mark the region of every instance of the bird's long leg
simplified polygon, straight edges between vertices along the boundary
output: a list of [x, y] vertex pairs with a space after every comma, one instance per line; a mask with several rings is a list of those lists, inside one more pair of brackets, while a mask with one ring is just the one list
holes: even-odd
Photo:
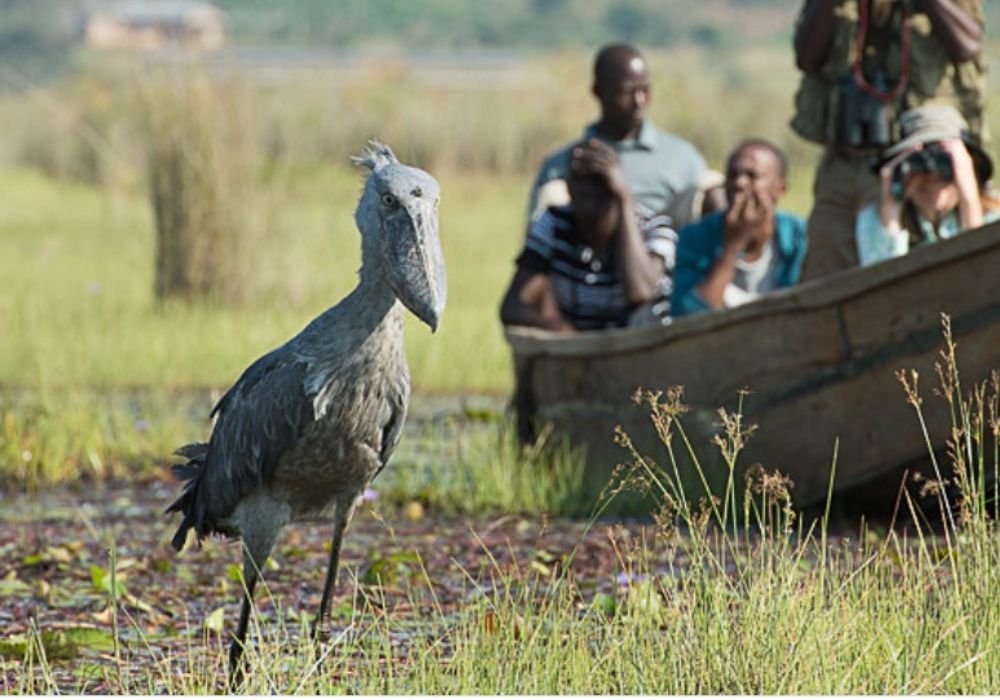
[[245, 567], [244, 579], [245, 585], [239, 622], [233, 639], [231, 643], [229, 655], [229, 690], [234, 693], [243, 684], [245, 664], [243, 657], [250, 612], [253, 604], [253, 593], [258, 577], [256, 568], [251, 566], [251, 572], [247, 576]]
[[260, 576], [260, 568], [266, 561], [274, 544], [280, 525], [260, 519], [252, 525], [245, 528], [243, 536], [243, 570], [244, 590], [240, 618], [235, 635], [230, 647], [229, 670], [229, 690], [234, 693], [244, 681], [245, 661], [243, 657], [250, 614], [253, 603], [253, 595], [256, 584]]
[[339, 560], [343, 537], [349, 518], [349, 510], [341, 505], [337, 505], [329, 562], [318, 614], [313, 631], [313, 640], [318, 639], [319, 631], [324, 625], [333, 589], [336, 582]]

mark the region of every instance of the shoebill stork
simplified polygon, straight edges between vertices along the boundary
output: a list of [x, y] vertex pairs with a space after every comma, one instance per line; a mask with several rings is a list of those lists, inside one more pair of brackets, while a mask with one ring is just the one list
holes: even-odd
[[230, 650], [230, 683], [237, 686], [243, 679], [242, 657], [255, 584], [281, 528], [289, 522], [322, 514], [332, 514], [333, 530], [330, 556], [313, 636], [323, 626], [335, 584], [344, 533], [360, 496], [387, 463], [400, 437], [411, 391], [403, 334], [405, 308], [436, 331], [446, 301], [446, 276], [438, 232], [439, 183], [427, 172], [400, 163], [388, 147], [372, 140], [362, 156], [352, 159], [369, 170], [354, 220], [362, 235], [362, 260], [357, 287], [340, 302], [314, 319], [297, 335], [252, 363], [212, 410], [215, 423], [208, 442], [185, 445], [176, 452], [187, 461], [174, 466], [175, 473], [187, 482], [180, 497], [166, 510], [184, 515], [171, 544], [180, 552], [192, 528], [198, 541], [213, 534], [242, 539], [245, 588], [238, 626]]

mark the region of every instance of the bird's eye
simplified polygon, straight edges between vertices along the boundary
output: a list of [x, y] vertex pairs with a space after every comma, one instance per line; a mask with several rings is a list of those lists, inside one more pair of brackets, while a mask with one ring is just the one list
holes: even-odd
[[388, 207], [392, 207], [396, 206], [397, 202], [396, 198], [392, 194], [386, 193], [382, 195], [381, 200], [383, 204]]

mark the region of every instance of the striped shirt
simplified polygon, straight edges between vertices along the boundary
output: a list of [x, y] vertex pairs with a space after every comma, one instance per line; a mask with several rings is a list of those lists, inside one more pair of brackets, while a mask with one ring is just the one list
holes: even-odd
[[[516, 260], [517, 265], [533, 272], [549, 275], [562, 315], [579, 330], [591, 330], [625, 326], [635, 306], [628, 301], [623, 280], [617, 265], [617, 245], [611, 244], [602, 252], [580, 242], [571, 206], [552, 206], [531, 223], [524, 249]], [[672, 288], [672, 273], [675, 262], [677, 234], [669, 225], [671, 219], [664, 215], [654, 215], [637, 203], [636, 212], [647, 249], [663, 259], [667, 273], [661, 282], [660, 297], [669, 299]]]

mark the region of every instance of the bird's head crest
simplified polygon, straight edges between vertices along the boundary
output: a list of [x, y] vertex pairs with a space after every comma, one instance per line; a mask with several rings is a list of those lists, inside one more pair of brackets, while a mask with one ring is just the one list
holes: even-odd
[[390, 147], [374, 139], [370, 139], [363, 153], [359, 156], [353, 156], [351, 159], [354, 164], [364, 166], [373, 172], [376, 172], [389, 165], [394, 164], [398, 164], [399, 162]]

